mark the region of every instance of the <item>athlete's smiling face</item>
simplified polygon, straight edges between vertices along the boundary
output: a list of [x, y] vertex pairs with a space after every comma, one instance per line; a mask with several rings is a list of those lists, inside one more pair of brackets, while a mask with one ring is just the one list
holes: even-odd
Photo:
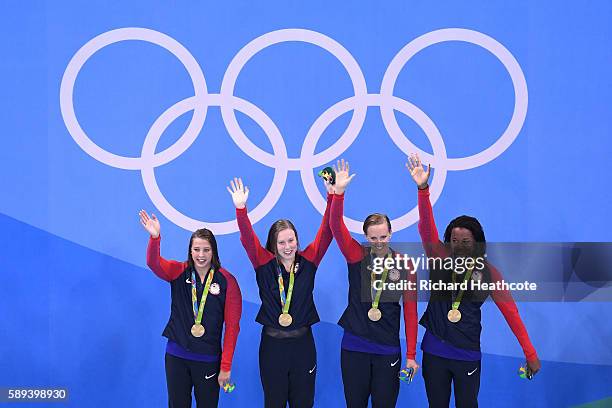
[[475, 241], [472, 233], [469, 229], [458, 227], [452, 229], [451, 234], [450, 243], [452, 254], [456, 257], [463, 257], [472, 256], [474, 249], [474, 243]]
[[206, 269], [210, 268], [211, 264], [212, 256], [212, 248], [208, 240], [197, 237], [193, 239], [191, 249], [191, 256], [194, 264], [197, 269]]
[[388, 250], [388, 244], [391, 239], [391, 233], [386, 222], [384, 223], [371, 225], [367, 228], [366, 237], [367, 240], [371, 245], [373, 251], [377, 256], [381, 256], [387, 254]]
[[287, 228], [278, 232], [276, 243], [276, 247], [277, 253], [281, 261], [289, 262], [293, 262], [295, 258], [296, 253], [298, 245], [295, 233], [292, 229]]

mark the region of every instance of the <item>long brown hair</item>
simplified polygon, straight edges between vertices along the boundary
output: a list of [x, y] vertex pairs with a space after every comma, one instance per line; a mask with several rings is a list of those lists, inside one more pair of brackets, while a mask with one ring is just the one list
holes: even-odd
[[192, 248], [194, 239], [197, 238], [203, 239], [208, 241], [211, 247], [212, 253], [211, 265], [215, 270], [219, 270], [221, 267], [220, 259], [218, 253], [217, 243], [214, 234], [209, 229], [203, 228], [195, 231], [191, 236], [188, 251], [188, 263], [190, 268], [195, 269], [194, 262], [191, 253]]

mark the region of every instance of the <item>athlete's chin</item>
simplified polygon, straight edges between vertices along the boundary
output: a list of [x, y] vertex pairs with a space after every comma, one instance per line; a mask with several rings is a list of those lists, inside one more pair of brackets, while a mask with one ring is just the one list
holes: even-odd
[[382, 247], [374, 247], [373, 249], [374, 253], [378, 256], [381, 256], [387, 254], [388, 250], [389, 249], [385, 246], [380, 246]]
[[292, 251], [289, 253], [281, 253], [281, 259], [285, 261], [293, 261], [295, 258], [296, 251]]
[[206, 268], [211, 266], [210, 261], [200, 262], [196, 261], [196, 266], [200, 268]]

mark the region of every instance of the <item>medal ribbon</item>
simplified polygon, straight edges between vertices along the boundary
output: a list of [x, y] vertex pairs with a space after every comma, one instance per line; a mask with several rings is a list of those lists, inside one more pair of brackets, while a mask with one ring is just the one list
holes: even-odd
[[[382, 274], [381, 281], [382, 281], [380, 289], [376, 291], [375, 295], [372, 297], [374, 298], [372, 302], [372, 308], [377, 309], [379, 304], [380, 299], [382, 292], [383, 287], [382, 287], [386, 280], [388, 273], [388, 269], [385, 267]], [[375, 274], [376, 273], [372, 272], [371, 277], [371, 284], [372, 290], [374, 285], [373, 285]], [[391, 257], [391, 256], [392, 255], [388, 254], [385, 258], [385, 260]], [[383, 266], [385, 264], [384, 260], [383, 262]]]
[[286, 296], [285, 294], [283, 277], [282, 276], [282, 270], [280, 264], [278, 267], [278, 281], [280, 296], [281, 303], [283, 307], [282, 310], [283, 315], [288, 313], [292, 297], [295, 276], [294, 272], [295, 266], [295, 261], [291, 266], [289, 274], [290, 276], [289, 285]]
[[204, 306], [206, 302], [207, 297], [214, 273], [214, 269], [211, 267], [208, 274], [202, 295], [198, 306], [197, 295], [196, 274], [194, 269], [191, 273], [192, 295], [192, 300], [195, 323], [197, 325], [201, 324], [203, 313]]
[[[461, 302], [464, 291], [461, 289], [458, 294], [456, 299], [455, 300], [452, 305], [452, 310], [456, 310], [458, 309]], [[470, 268], [466, 274], [466, 275], [463, 282], [469, 281], [470, 278], [472, 274], [473, 268]], [[455, 283], [455, 273], [453, 270], [452, 276], [453, 286]], [[451, 298], [452, 300], [452, 295]]]

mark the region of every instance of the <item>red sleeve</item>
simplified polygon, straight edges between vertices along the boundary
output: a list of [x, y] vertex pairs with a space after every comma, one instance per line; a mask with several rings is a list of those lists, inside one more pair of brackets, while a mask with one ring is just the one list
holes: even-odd
[[361, 261], [365, 255], [361, 246], [350, 234], [343, 220], [344, 193], [341, 195], [333, 195], [330, 218], [330, 227], [333, 235], [341, 251], [348, 263], [356, 263]]
[[331, 243], [333, 236], [329, 224], [331, 205], [333, 195], [328, 194], [326, 207], [320, 227], [314, 241], [309, 245], [301, 253], [302, 256], [313, 263], [318, 266]]
[[184, 271], [187, 266], [187, 262], [180, 262], [172, 260], [166, 260], [160, 256], [160, 247], [161, 235], [156, 238], [150, 237], [147, 249], [147, 264], [152, 271], [160, 278], [169, 282], [174, 280]]
[[416, 350], [418, 327], [417, 296], [417, 286], [416, 272], [411, 261], [409, 272], [408, 270], [408, 280], [414, 284], [414, 291], [404, 290], [403, 295], [403, 314], [405, 327], [406, 343], [406, 355], [407, 359], [414, 360], [416, 355]]
[[248, 216], [246, 207], [240, 209], [236, 209], [236, 213], [237, 221], [240, 232], [240, 239], [254, 268], [258, 267], [265, 264], [274, 258], [274, 254], [266, 250], [261, 244], [254, 231]]
[[[521, 319], [516, 305], [510, 292], [506, 290], [494, 290], [492, 293], [492, 297], [518, 341], [523, 350], [525, 356], [528, 361], [532, 361], [537, 359], [537, 354], [530, 340], [526, 329]], [[491, 273], [491, 281], [494, 282], [501, 281], [503, 278], [498, 270], [488, 263], [487, 264]]]
[[428, 257], [444, 257], [448, 255], [443, 243], [440, 242], [429, 197], [429, 186], [425, 189], [418, 189], [418, 203], [419, 219], [418, 228], [425, 251]]
[[224, 312], [225, 328], [221, 360], [221, 370], [226, 371], [230, 371], [238, 335], [240, 328], [239, 324], [242, 311], [242, 298], [240, 289], [234, 276], [222, 268], [220, 271], [227, 280], [227, 286]]

